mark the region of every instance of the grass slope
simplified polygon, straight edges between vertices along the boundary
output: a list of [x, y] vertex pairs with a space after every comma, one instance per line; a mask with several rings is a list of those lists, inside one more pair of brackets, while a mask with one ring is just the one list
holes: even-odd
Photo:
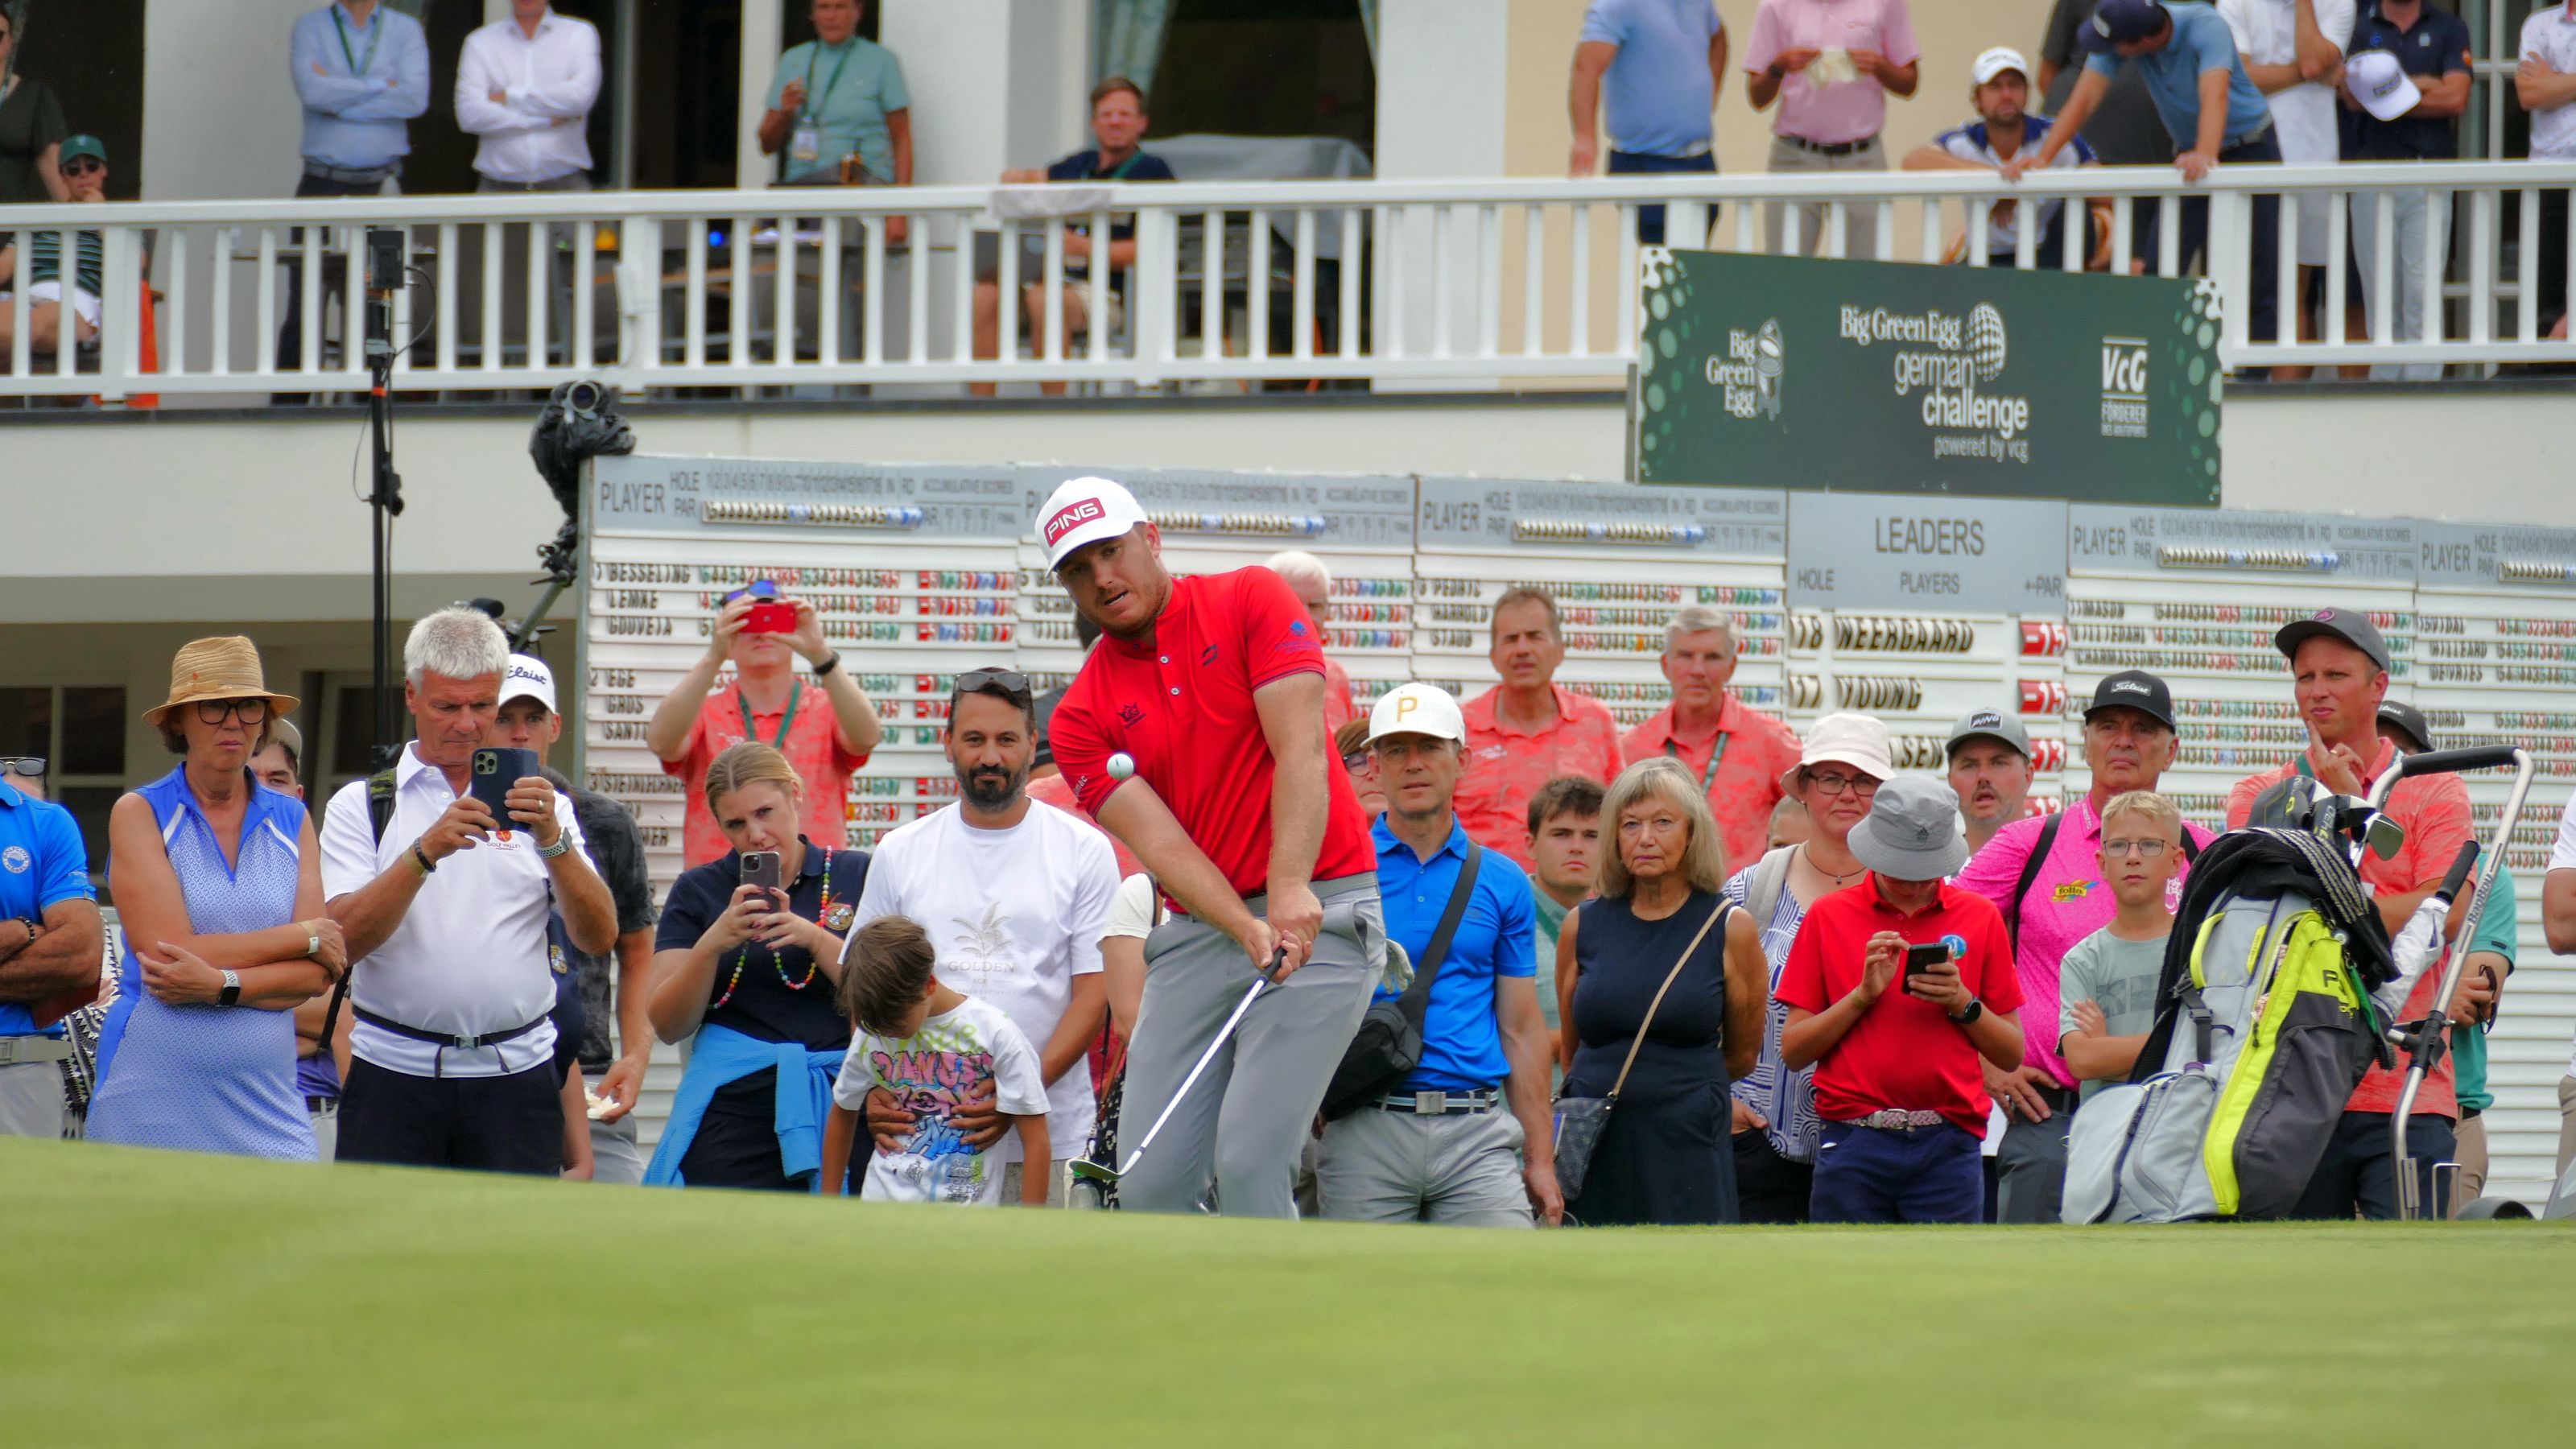
[[59, 1421], [23, 1443], [236, 1445], [813, 1443], [1463, 1445], [1655, 1442], [2088, 1445], [2208, 1443], [2559, 1442], [2576, 1416], [2576, 1234], [2539, 1224], [2063, 1230], [1697, 1230], [1513, 1234], [866, 1205], [741, 1194], [642, 1192], [380, 1169], [299, 1167], [0, 1138], [0, 1209], [18, 1288], [0, 1326], [0, 1403]]

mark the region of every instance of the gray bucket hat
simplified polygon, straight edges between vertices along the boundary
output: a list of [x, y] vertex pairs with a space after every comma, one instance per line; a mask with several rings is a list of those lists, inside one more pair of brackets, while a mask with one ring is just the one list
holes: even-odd
[[1900, 881], [1941, 880], [1957, 873], [1970, 857], [1958, 824], [1958, 796], [1944, 783], [1917, 777], [1901, 776], [1887, 780], [1880, 788], [1869, 813], [1850, 833], [1848, 847], [1859, 861], [1877, 875]]

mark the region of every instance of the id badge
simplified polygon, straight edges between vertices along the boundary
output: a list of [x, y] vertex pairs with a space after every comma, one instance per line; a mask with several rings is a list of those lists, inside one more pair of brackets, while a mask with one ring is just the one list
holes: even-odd
[[790, 159], [802, 162], [812, 162], [819, 158], [821, 139], [819, 126], [809, 123], [801, 123], [793, 130], [790, 143]]

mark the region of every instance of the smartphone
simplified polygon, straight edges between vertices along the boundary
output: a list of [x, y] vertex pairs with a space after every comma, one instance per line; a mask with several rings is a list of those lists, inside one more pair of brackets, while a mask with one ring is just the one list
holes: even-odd
[[1904, 974], [1909, 977], [1948, 960], [1951, 954], [1949, 946], [1946, 942], [1909, 944], [1905, 951]]
[[473, 798], [483, 802], [494, 818], [497, 829], [506, 830], [520, 828], [509, 814], [506, 797], [520, 778], [538, 775], [540, 767], [534, 750], [515, 747], [477, 748], [472, 757], [468, 793]]
[[797, 626], [797, 610], [793, 604], [781, 602], [757, 602], [747, 612], [743, 627], [743, 632], [757, 634], [792, 634]]
[[773, 851], [749, 851], [741, 855], [741, 883], [775, 891], [780, 888], [782, 859], [780, 853]]

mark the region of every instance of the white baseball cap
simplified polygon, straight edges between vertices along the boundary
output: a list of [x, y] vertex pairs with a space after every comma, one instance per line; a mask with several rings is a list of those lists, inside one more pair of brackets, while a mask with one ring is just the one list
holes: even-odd
[[1382, 696], [1371, 710], [1367, 738], [1368, 743], [1396, 734], [1417, 734], [1464, 743], [1466, 735], [1461, 707], [1449, 693], [1435, 686], [1418, 682], [1404, 684]]
[[541, 703], [550, 714], [560, 713], [557, 703], [554, 677], [549, 666], [542, 660], [523, 654], [511, 654], [508, 659], [499, 703], [505, 705], [517, 698], [532, 698]]
[[2029, 64], [2020, 51], [2008, 46], [1997, 46], [1988, 49], [1977, 56], [1972, 67], [1972, 74], [1975, 85], [1985, 85], [2006, 71], [2019, 72], [2027, 81], [2031, 75]]
[[1841, 763], [1860, 770], [1883, 782], [1894, 777], [1889, 726], [1874, 716], [1856, 713], [1833, 713], [1816, 720], [1805, 735], [1800, 762], [1782, 773], [1779, 784], [1784, 794], [1793, 788], [1800, 769], [1827, 763]]
[[2405, 71], [2397, 55], [2384, 50], [2368, 50], [2355, 55], [2347, 62], [2347, 83], [2352, 93], [2372, 116], [2383, 121], [2393, 120], [2413, 109], [2421, 97], [2421, 91]]
[[1125, 534], [1147, 519], [1131, 492], [1122, 485], [1105, 477], [1089, 476], [1065, 480], [1049, 496], [1036, 515], [1036, 529], [1046, 549], [1050, 568], [1059, 567], [1066, 557], [1085, 545]]

